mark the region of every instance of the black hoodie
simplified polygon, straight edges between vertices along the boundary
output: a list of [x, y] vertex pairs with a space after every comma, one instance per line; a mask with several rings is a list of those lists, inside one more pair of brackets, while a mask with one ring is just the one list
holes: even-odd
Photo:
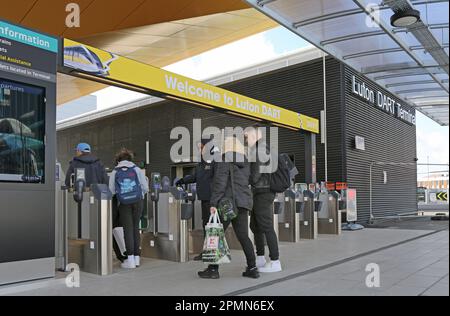
[[86, 178], [86, 182], [87, 188], [93, 184], [108, 184], [108, 178], [104, 167], [98, 158], [90, 154], [87, 155], [83, 155], [79, 157], [75, 157], [70, 163], [70, 165], [66, 174], [65, 184], [68, 188], [70, 185], [70, 178], [72, 174], [74, 174], [75, 169], [81, 168], [85, 168]]
[[253, 209], [253, 202], [252, 193], [249, 185], [250, 169], [250, 165], [245, 156], [240, 156], [241, 159], [235, 159], [236, 162], [223, 162], [215, 163], [214, 180], [212, 185], [211, 206], [216, 207], [218, 206], [220, 200], [225, 197], [229, 198], [233, 198], [232, 188], [230, 180], [231, 178], [231, 168], [233, 168], [234, 176], [234, 199], [236, 202], [238, 208], [243, 208], [249, 210]]

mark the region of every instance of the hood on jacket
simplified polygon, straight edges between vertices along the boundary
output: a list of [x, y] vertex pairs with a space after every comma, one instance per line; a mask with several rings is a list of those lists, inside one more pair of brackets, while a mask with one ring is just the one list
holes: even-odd
[[125, 160], [120, 162], [119, 162], [117, 166], [116, 167], [116, 168], [120, 168], [124, 167], [129, 168], [136, 167], [136, 165], [132, 162]]
[[83, 156], [76, 157], [72, 160], [77, 161], [87, 164], [92, 164], [98, 162], [99, 160], [98, 158], [92, 155], [81, 155]]

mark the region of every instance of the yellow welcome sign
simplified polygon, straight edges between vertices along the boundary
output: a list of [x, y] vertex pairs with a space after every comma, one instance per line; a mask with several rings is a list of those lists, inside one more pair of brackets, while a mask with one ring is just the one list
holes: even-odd
[[64, 38], [64, 66], [95, 77], [142, 88], [163, 96], [174, 97], [204, 105], [225, 110], [234, 113], [293, 128], [315, 133], [319, 133], [319, 121], [315, 119], [292, 111], [207, 84], [124, 57]]

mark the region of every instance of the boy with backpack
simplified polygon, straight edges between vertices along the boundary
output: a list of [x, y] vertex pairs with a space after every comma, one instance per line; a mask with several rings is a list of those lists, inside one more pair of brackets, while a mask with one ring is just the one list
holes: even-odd
[[140, 237], [139, 224], [143, 209], [143, 202], [145, 194], [150, 190], [144, 172], [132, 162], [134, 156], [132, 152], [126, 149], [122, 149], [116, 156], [117, 166], [113, 171], [109, 180], [109, 187], [112, 193], [116, 196], [119, 203], [119, 216], [120, 226], [122, 226], [124, 231], [126, 250], [128, 256], [121, 266], [125, 269], [133, 269], [140, 266]]
[[[282, 267], [279, 258], [279, 252], [278, 239], [274, 227], [273, 205], [276, 193], [284, 192], [290, 185], [289, 171], [285, 165], [285, 155], [277, 156], [279, 161], [274, 161], [273, 156], [268, 145], [263, 139], [260, 125], [254, 125], [253, 128], [246, 131], [245, 136], [246, 142], [249, 148], [249, 156], [257, 160], [251, 162], [251, 170], [250, 181], [253, 191], [253, 211], [251, 212], [250, 227], [254, 234], [257, 253], [257, 257], [256, 261], [257, 267], [261, 273], [267, 273], [282, 272]], [[269, 249], [270, 261], [266, 263], [265, 252], [265, 238]]]

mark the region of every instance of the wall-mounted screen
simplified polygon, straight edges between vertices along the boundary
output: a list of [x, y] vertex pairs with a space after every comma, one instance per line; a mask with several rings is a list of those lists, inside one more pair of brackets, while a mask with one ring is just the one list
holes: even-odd
[[45, 89], [40, 87], [20, 83], [0, 78], [0, 182], [33, 183], [45, 183]]

